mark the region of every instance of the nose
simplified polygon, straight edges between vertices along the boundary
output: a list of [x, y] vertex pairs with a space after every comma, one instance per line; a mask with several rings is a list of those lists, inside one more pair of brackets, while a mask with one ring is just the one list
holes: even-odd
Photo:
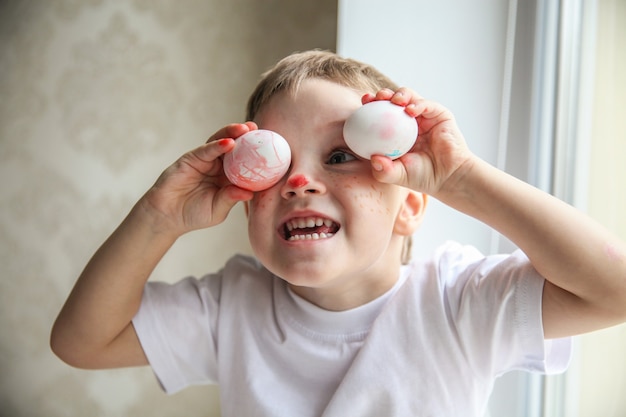
[[281, 194], [283, 198], [288, 199], [294, 197], [304, 197], [310, 195], [323, 194], [326, 190], [323, 182], [301, 172], [290, 172], [286, 180], [281, 189]]

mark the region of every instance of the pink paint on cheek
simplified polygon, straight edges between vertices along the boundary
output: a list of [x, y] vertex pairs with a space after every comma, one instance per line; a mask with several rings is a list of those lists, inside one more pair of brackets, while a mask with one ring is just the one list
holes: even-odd
[[308, 180], [302, 175], [296, 175], [288, 180], [288, 183], [291, 187], [295, 188], [299, 188], [304, 186], [308, 184]]

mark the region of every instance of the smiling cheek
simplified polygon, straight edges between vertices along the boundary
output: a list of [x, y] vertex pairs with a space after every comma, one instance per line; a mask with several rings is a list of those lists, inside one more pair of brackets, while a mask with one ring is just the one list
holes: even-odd
[[391, 213], [390, 207], [386, 204], [382, 192], [371, 190], [373, 191], [364, 191], [353, 195], [352, 198], [356, 207], [360, 210], [364, 212], [374, 213], [378, 215], [386, 215]]
[[251, 244], [260, 239], [263, 240], [271, 235], [271, 231], [266, 228], [273, 223], [269, 222], [274, 211], [276, 197], [270, 193], [266, 192], [257, 192], [252, 200], [248, 202], [247, 217], [248, 215], [248, 232]]
[[260, 210], [264, 210], [268, 208], [267, 207], [272, 205], [276, 197], [270, 190], [255, 193], [253, 198], [249, 204], [250, 209], [250, 213]]
[[271, 193], [263, 192], [257, 192], [252, 200], [248, 204], [248, 233], [251, 245], [256, 253], [258, 249], [267, 245], [267, 241], [273, 234], [270, 225], [274, 223], [271, 221], [275, 206], [275, 197]]
[[347, 181], [343, 181], [340, 187], [352, 200], [360, 209], [383, 214], [388, 214], [392, 211], [387, 203], [387, 199], [385, 193], [391, 191], [386, 189], [389, 185], [373, 182], [369, 178], [364, 179], [357, 176], [353, 176]]

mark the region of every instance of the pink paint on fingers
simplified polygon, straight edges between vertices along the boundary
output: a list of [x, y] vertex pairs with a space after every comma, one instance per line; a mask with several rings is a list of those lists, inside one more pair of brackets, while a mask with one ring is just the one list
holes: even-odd
[[226, 139], [221, 139], [217, 140], [217, 144], [221, 147], [225, 147], [229, 146], [232, 142], [232, 139], [224, 138]]

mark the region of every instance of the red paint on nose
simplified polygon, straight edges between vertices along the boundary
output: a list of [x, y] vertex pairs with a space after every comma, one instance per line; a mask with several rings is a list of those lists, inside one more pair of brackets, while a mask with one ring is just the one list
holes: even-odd
[[288, 180], [288, 183], [291, 187], [295, 188], [299, 188], [304, 186], [308, 184], [308, 180], [302, 175], [296, 175]]

